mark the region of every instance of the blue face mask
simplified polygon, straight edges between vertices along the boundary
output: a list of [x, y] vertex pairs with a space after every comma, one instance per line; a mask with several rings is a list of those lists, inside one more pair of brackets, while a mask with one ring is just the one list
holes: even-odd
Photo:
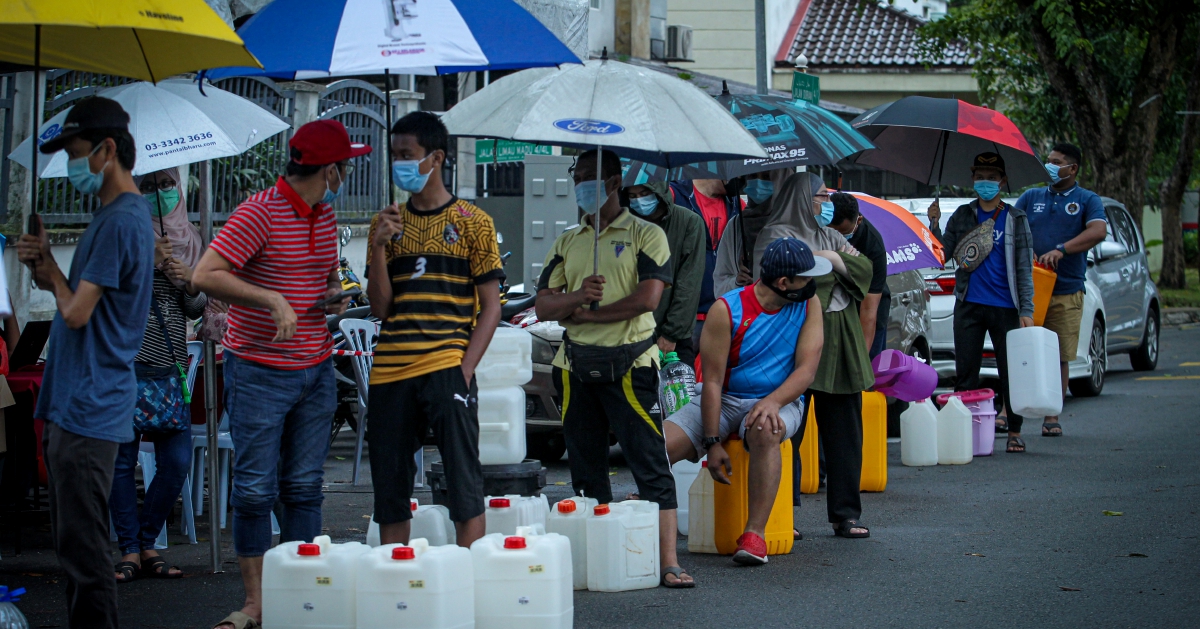
[[1051, 179], [1052, 183], [1056, 184], [1063, 180], [1060, 174], [1060, 170], [1062, 166], [1050, 163], [1045, 163], [1044, 166], [1047, 173]]
[[336, 192], [330, 189], [327, 182], [327, 188], [320, 203], [326, 204], [330, 204], [340, 196], [341, 192], [341, 177], [339, 168], [335, 164], [334, 169], [338, 175], [339, 181], [339, 188]]
[[71, 184], [83, 194], [97, 194], [102, 187], [104, 179], [103, 166], [100, 172], [94, 173], [90, 172], [89, 158], [98, 151], [102, 144], [98, 144], [87, 156], [68, 160], [67, 166], [68, 178]]
[[821, 202], [821, 210], [820, 214], [816, 215], [816, 221], [820, 227], [824, 227], [830, 224], [834, 214], [834, 205], [832, 201]]
[[1000, 185], [998, 182], [982, 180], [973, 182], [973, 187], [975, 191], [982, 200], [989, 201], [995, 198], [1000, 193]]
[[749, 199], [756, 204], [761, 204], [770, 198], [774, 192], [774, 184], [771, 180], [755, 179], [746, 180], [745, 192]]
[[635, 198], [630, 198], [630, 209], [636, 214], [642, 217], [647, 217], [654, 213], [659, 203], [657, 196], [652, 194], [647, 196]]
[[427, 183], [433, 171], [432, 168], [428, 173], [420, 174], [419, 165], [433, 155], [431, 154], [420, 160], [397, 160], [393, 162], [393, 174], [396, 185], [407, 192], [414, 193], [420, 193]]
[[[603, 189], [603, 181], [588, 180], [580, 183], [575, 186], [575, 191], [577, 204], [587, 215], [594, 215], [597, 211], [597, 199], [599, 195], [599, 191]], [[605, 195], [604, 200], [600, 202], [602, 204], [607, 201], [609, 195]]]

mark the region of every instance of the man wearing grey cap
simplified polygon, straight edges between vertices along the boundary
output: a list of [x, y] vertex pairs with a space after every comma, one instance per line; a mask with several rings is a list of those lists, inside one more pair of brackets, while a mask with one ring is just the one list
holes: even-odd
[[76, 191], [97, 196], [101, 203], [77, 245], [67, 277], [58, 267], [39, 219], [31, 219], [31, 234], [23, 235], [17, 245], [19, 261], [32, 266], [34, 280], [40, 288], [53, 293], [57, 308], [49, 339], [46, 367], [34, 417], [46, 421], [43, 439], [54, 547], [66, 576], [69, 627], [118, 627], [116, 582], [110, 558], [108, 498], [112, 485], [118, 445], [134, 440], [133, 420], [138, 388], [133, 362], [140, 348], [150, 308], [153, 282], [154, 241], [149, 204], [131, 178], [137, 151], [128, 129], [129, 116], [116, 101], [98, 97], [80, 100], [67, 115], [61, 133], [39, 147], [44, 154], [67, 150], [69, 180]]
[[794, 238], [781, 238], [768, 245], [762, 257], [760, 280], [727, 293], [712, 304], [699, 342], [704, 385], [698, 398], [665, 420], [664, 429], [670, 463], [685, 459], [695, 461], [707, 451], [709, 472], [717, 482], [729, 484], [730, 458], [722, 442], [735, 433], [750, 454], [748, 519], [732, 560], [743, 565], [760, 565], [768, 562], [764, 530], [776, 497], [782, 464], [779, 445], [794, 435], [802, 424], [803, 395], [816, 375], [823, 342], [822, 310], [813, 278], [831, 272], [833, 263], [824, 256], [816, 256], [804, 242]]

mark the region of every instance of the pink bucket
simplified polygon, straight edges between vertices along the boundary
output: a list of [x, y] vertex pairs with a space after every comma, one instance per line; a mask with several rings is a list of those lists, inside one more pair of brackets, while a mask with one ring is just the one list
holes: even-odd
[[944, 406], [950, 397], [958, 397], [972, 414], [973, 424], [974, 456], [992, 456], [994, 447], [996, 412], [994, 408], [994, 392], [990, 389], [975, 390], [943, 394], [937, 397], [938, 406]]
[[936, 388], [938, 379], [937, 372], [932, 367], [898, 351], [888, 349], [880, 353], [872, 362], [875, 379], [874, 390], [909, 403], [930, 397]]

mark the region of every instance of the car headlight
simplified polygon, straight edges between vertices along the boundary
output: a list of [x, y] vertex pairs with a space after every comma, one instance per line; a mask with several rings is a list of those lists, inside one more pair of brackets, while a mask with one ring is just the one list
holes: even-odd
[[537, 336], [532, 336], [532, 363], [549, 364], [553, 362], [556, 352], [550, 342]]

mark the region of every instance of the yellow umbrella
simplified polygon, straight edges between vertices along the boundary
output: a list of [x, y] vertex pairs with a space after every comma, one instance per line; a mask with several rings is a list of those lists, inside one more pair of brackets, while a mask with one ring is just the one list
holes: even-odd
[[155, 82], [183, 72], [226, 66], [261, 66], [234, 31], [202, 0], [0, 0], [0, 61], [43, 67], [61, 68], [117, 75]]

